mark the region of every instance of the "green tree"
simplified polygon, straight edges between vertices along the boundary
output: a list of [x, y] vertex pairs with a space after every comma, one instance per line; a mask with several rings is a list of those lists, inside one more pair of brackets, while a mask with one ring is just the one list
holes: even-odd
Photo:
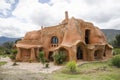
[[114, 40], [110, 43], [116, 48], [120, 48], [120, 34], [118, 34], [117, 36], [116, 34], [115, 40]]
[[10, 59], [15, 60], [17, 52], [17, 51], [18, 50], [15, 49], [11, 50], [11, 52]]
[[112, 64], [117, 67], [120, 68], [120, 55], [117, 55], [113, 57], [112, 60]]
[[6, 54], [10, 54], [12, 49], [14, 45], [14, 42], [6, 42], [2, 44], [1, 47], [3, 47], [3, 51], [4, 49], [3, 53]]
[[45, 52], [41, 51], [39, 53], [39, 59], [40, 61], [43, 65], [44, 66], [46, 60], [44, 54], [44, 53]]
[[7, 49], [12, 49], [14, 44], [14, 42], [6, 42], [2, 44], [2, 48], [3, 47]]

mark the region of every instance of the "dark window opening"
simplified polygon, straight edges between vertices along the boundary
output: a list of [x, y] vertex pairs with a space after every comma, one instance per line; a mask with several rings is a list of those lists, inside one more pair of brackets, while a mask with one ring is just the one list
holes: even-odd
[[48, 58], [50, 61], [54, 61], [53, 57], [53, 53], [54, 52], [50, 51], [48, 57]]
[[83, 52], [80, 47], [79, 45], [77, 48], [77, 59], [83, 59]]
[[55, 36], [53, 36], [51, 40], [51, 43], [54, 44], [58, 44], [58, 38]]
[[86, 44], [89, 44], [89, 40], [90, 34], [90, 30], [86, 30], [85, 33], [85, 40]]
[[44, 50], [41, 48], [39, 48], [40, 53], [42, 51]]

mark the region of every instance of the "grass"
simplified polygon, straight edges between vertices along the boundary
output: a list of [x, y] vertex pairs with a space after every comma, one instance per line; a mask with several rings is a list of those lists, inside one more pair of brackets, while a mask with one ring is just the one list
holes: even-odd
[[11, 55], [9, 54], [0, 54], [0, 57], [4, 57], [2, 58], [8, 57]]
[[1, 66], [7, 63], [8, 62], [3, 61], [0, 61], [0, 66]]
[[120, 78], [120, 68], [117, 68], [109, 65], [109, 61], [105, 62], [96, 62], [84, 64], [78, 67], [78, 71], [81, 73], [77, 74], [69, 74], [63, 73], [63, 70], [65, 70], [65, 69], [59, 70], [61, 71], [57, 71], [51, 74], [53, 75], [50, 75], [54, 77], [52, 78], [55, 80], [119, 80]]

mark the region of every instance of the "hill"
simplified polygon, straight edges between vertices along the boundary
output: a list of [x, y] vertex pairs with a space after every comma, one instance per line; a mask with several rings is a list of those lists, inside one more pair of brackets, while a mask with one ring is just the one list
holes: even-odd
[[120, 34], [120, 30], [110, 29], [101, 29], [103, 33], [104, 33], [107, 38], [108, 41], [110, 41], [114, 40], [116, 35], [119, 34]]
[[4, 43], [5, 42], [13, 41], [13, 42], [18, 39], [20, 38], [10, 38], [2, 36], [0, 38], [0, 45]]

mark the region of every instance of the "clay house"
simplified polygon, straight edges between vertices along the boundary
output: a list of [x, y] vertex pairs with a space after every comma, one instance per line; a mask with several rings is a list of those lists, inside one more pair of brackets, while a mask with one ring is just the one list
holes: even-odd
[[53, 53], [54, 55], [56, 51], [61, 52], [59, 51], [65, 52], [63, 53], [67, 55], [67, 57], [66, 57], [68, 61], [73, 60], [77, 60], [75, 61], [81, 60], [92, 61], [98, 59], [103, 59], [110, 58], [112, 55], [112, 46], [108, 44], [108, 43], [105, 36], [101, 30], [97, 27], [92, 24], [93, 23], [82, 21], [84, 20], [73, 18], [75, 17], [69, 18], [68, 16], [68, 12], [65, 12], [65, 19], [59, 24], [54, 26], [46, 27], [41, 27], [41, 30], [34, 31], [28, 32], [27, 32], [22, 40], [17, 42], [16, 46], [18, 51], [16, 58], [17, 61], [28, 61], [29, 59], [33, 61], [36, 61], [37, 59], [37, 57], [40, 51], [44, 51], [45, 55], [46, 58], [50, 61], [54, 61], [52, 57]]

